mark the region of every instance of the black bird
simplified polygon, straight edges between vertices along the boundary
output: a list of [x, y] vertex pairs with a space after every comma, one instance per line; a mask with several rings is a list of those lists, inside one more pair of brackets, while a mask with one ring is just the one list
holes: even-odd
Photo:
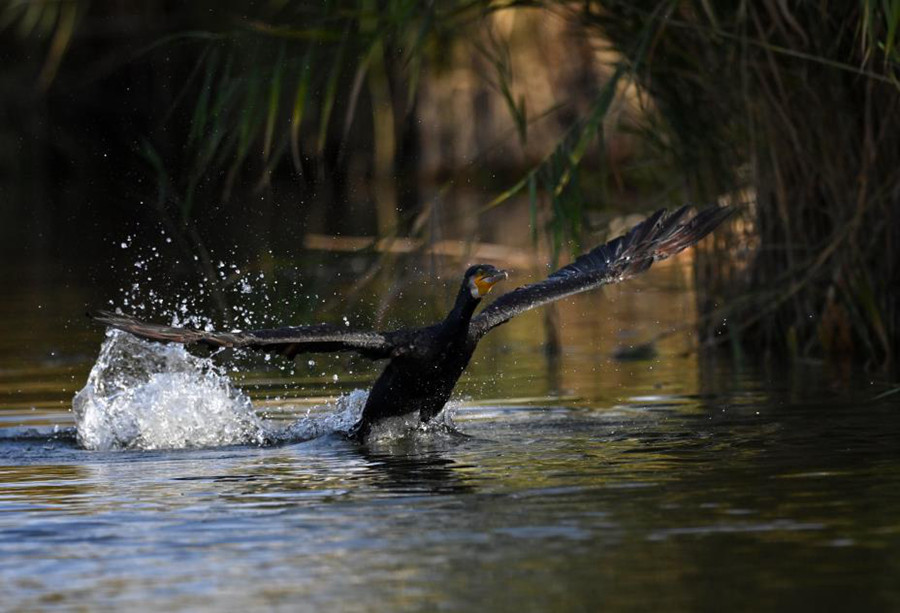
[[452, 310], [442, 322], [425, 327], [382, 332], [354, 330], [342, 326], [323, 324], [229, 333], [210, 332], [145, 323], [130, 316], [101, 311], [91, 315], [98, 322], [153, 341], [253, 349], [276, 353], [292, 358], [301, 353], [354, 351], [372, 360], [387, 359], [388, 363], [370, 391], [361, 419], [351, 431], [351, 438], [363, 440], [374, 424], [383, 419], [418, 411], [422, 421], [429, 421], [443, 408], [481, 339], [486, 333], [522, 312], [574, 294], [621, 281], [646, 270], [655, 262], [676, 254], [703, 238], [731, 214], [732, 208], [712, 206], [687, 219], [688, 206], [672, 212], [658, 211], [625, 234], [583, 255], [540, 282], [519, 287], [503, 295], [475, 316], [475, 309], [496, 283], [507, 278], [507, 273], [490, 265], [475, 265], [467, 270]]

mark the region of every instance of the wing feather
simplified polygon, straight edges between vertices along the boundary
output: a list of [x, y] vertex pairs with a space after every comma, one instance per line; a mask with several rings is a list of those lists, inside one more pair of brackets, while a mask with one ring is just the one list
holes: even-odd
[[689, 220], [684, 221], [690, 208], [686, 206], [670, 213], [664, 210], [658, 211], [626, 233], [586, 253], [540, 282], [520, 287], [500, 297], [473, 319], [470, 328], [472, 334], [479, 336], [525, 311], [574, 294], [590, 290], [606, 284], [617, 283], [645, 271], [655, 262], [672, 256], [699, 241], [733, 213], [733, 208], [714, 206], [702, 210]]
[[155, 341], [181, 343], [187, 345], [199, 344], [215, 348], [228, 347], [258, 350], [280, 354], [292, 358], [301, 353], [354, 351], [372, 359], [381, 359], [389, 357], [394, 345], [392, 333], [355, 330], [336, 325], [324, 324], [257, 330], [242, 332], [213, 332], [148, 323], [131, 316], [102, 311], [88, 314], [94, 320], [102, 324], [125, 331], [142, 338]]

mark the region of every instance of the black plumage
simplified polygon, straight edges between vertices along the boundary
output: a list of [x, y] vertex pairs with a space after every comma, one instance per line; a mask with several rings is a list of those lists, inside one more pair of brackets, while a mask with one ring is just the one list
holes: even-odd
[[386, 367], [371, 389], [361, 418], [350, 435], [363, 440], [374, 424], [385, 418], [416, 412], [427, 422], [443, 408], [482, 337], [492, 329], [522, 312], [568, 296], [627, 279], [648, 269], [654, 262], [674, 255], [703, 238], [731, 214], [732, 208], [710, 206], [687, 220], [688, 207], [673, 212], [659, 211], [624, 234], [596, 248], [537, 283], [520, 287], [500, 297], [477, 315], [474, 311], [494, 284], [506, 278], [506, 273], [488, 265], [476, 265], [467, 270], [452, 310], [442, 322], [426, 327], [381, 332], [358, 330], [327, 324], [228, 333], [210, 332], [146, 323], [129, 316], [100, 311], [91, 316], [98, 322], [154, 341], [252, 349], [277, 353], [292, 358], [300, 353], [353, 351], [372, 360], [388, 359]]

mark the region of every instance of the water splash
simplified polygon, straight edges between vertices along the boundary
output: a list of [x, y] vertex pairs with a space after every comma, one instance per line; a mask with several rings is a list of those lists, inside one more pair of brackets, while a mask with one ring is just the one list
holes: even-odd
[[323, 413], [316, 411], [309, 410], [306, 415], [283, 427], [269, 432], [269, 439], [273, 442], [290, 442], [308, 440], [335, 433], [348, 433], [360, 418], [368, 396], [368, 392], [364, 390], [356, 390], [339, 397], [332, 403], [326, 405], [327, 411]]
[[[306, 415], [286, 425], [268, 422], [257, 415], [248, 396], [234, 386], [223, 368], [210, 359], [192, 355], [180, 344], [167, 345], [145, 341], [122, 331], [110, 329], [84, 388], [77, 393], [73, 401], [78, 445], [90, 450], [195, 448], [242, 444], [265, 445], [298, 442], [338, 433], [348, 433], [361, 416], [368, 396], [368, 391], [358, 390], [342, 396], [324, 406], [307, 410]], [[375, 427], [369, 438], [374, 443], [419, 439], [437, 439], [457, 433], [452, 420], [457, 405], [452, 403], [427, 424], [420, 423], [417, 413], [386, 420]]]
[[42, 444], [56, 441], [67, 443], [75, 444], [77, 435], [76, 429], [71, 427], [62, 427], [55, 425], [53, 426], [29, 427], [9, 427], [0, 429], [0, 443], [7, 442], [30, 443]]
[[164, 345], [144, 341], [121, 331], [109, 331], [85, 387], [75, 395], [73, 403], [79, 444], [87, 449], [102, 450], [139, 448], [149, 449], [218, 446], [233, 444], [262, 444], [268, 439], [264, 422], [254, 412], [250, 401], [210, 359], [194, 356], [178, 344]]

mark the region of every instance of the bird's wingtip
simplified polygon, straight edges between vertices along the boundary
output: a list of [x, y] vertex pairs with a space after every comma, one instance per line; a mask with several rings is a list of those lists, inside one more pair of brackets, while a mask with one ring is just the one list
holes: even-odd
[[85, 314], [91, 321], [99, 325], [115, 327], [121, 327], [124, 325], [136, 322], [135, 318], [131, 316], [110, 311], [103, 309], [88, 309]]
[[85, 311], [85, 316], [89, 319], [93, 321], [101, 323], [117, 315], [109, 311], [102, 309], [96, 309], [90, 308]]

